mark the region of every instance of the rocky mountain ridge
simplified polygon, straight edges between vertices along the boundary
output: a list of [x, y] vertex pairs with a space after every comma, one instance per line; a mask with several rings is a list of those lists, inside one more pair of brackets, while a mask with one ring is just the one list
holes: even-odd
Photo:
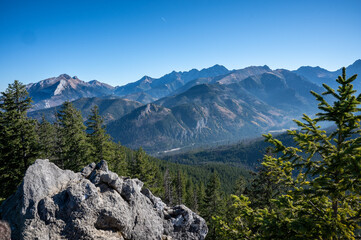
[[79, 173], [75, 173], [69, 170], [62, 170], [47, 160], [38, 160], [28, 168], [23, 181], [16, 193], [9, 197], [0, 207], [1, 218], [10, 224], [12, 231], [12, 239], [110, 239], [131, 240], [200, 239], [204, 239], [208, 231], [205, 220], [183, 205], [169, 207], [147, 189], [143, 187], [143, 183], [137, 179], [131, 179], [119, 176], [108, 170], [107, 164], [104, 160], [97, 164], [90, 164]]
[[[307, 67], [294, 71], [282, 69], [273, 70], [266, 66], [253, 66], [242, 69], [230, 71], [222, 66], [216, 65], [210, 68], [199, 71], [194, 69], [187, 72], [173, 72], [157, 79], [146, 76], [136, 82], [112, 89], [112, 95], [102, 96], [96, 99], [90, 98], [82, 98], [74, 102], [81, 111], [85, 121], [87, 116], [84, 116], [94, 104], [99, 105], [100, 114], [105, 118], [108, 132], [115, 141], [119, 141], [126, 146], [133, 148], [143, 147], [151, 153], [197, 144], [207, 144], [219, 142], [237, 141], [242, 139], [258, 137], [263, 133], [294, 127], [292, 119], [301, 117], [303, 113], [311, 115], [315, 113], [317, 104], [310, 91], [322, 93], [323, 89], [318, 81], [325, 81], [338, 72], [332, 72], [319, 68], [314, 69]], [[348, 67], [348, 76], [361, 70], [361, 59]], [[30, 116], [40, 119], [42, 114], [49, 115], [50, 109], [32, 112]], [[146, 105], [128, 100], [114, 100], [118, 98], [137, 99]], [[75, 78], [66, 77], [72, 81], [79, 81]], [[329, 79], [331, 87], [336, 77], [332, 81]], [[114, 95], [116, 93], [125, 96], [121, 97]]]
[[[339, 69], [335, 71], [330, 71], [326, 69], [319, 67], [303, 66], [293, 72], [301, 76], [303, 76], [309, 80], [321, 86], [323, 82], [324, 83], [328, 84], [333, 88], [337, 86], [337, 84], [335, 80], [338, 76], [342, 74], [342, 68]], [[351, 76], [355, 74], [361, 74], [361, 59], [358, 59], [352, 64], [347, 67], [346, 68], [346, 72], [348, 76]], [[355, 87], [359, 90], [361, 90], [361, 83], [356, 82]]]
[[109, 95], [113, 93], [114, 87], [104, 83], [94, 80], [89, 82], [85, 82], [77, 78], [76, 76], [72, 77], [66, 74], [62, 74], [57, 77], [49, 78], [41, 81], [37, 83], [29, 84], [27, 86], [27, 90], [34, 103], [32, 110], [37, 110], [54, 107], [60, 105], [65, 101], [71, 101], [76, 100], [80, 98], [87, 97], [95, 97]]
[[186, 83], [192, 80], [203, 77], [213, 77], [228, 73], [230, 71], [224, 67], [216, 64], [215, 66], [201, 70], [193, 69], [189, 71], [181, 72], [176, 72], [174, 71], [157, 79], [146, 76], [135, 82], [127, 84], [123, 86], [114, 87], [104, 83], [94, 80], [87, 82], [80, 80], [76, 76], [72, 77], [66, 74], [62, 74], [57, 77], [54, 77], [43, 80], [36, 83], [28, 84], [27, 89], [34, 102], [32, 111], [54, 107], [60, 105], [65, 101], [72, 101], [81, 98], [85, 98], [110, 96], [119, 96], [127, 99], [144, 103], [148, 103], [170, 94]]

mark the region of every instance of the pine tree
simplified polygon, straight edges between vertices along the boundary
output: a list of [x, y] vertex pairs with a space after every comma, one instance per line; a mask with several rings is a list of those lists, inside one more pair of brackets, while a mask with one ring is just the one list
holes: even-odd
[[14, 191], [24, 175], [26, 170], [35, 158], [38, 150], [37, 141], [37, 136], [35, 132], [35, 121], [27, 117], [27, 112], [31, 107], [31, 101], [24, 85], [18, 81], [16, 79], [13, 84], [9, 84], [8, 88], [2, 94], [0, 101], [0, 179], [2, 186], [0, 192], [0, 197], [7, 197]]
[[87, 130], [89, 142], [91, 147], [91, 151], [90, 156], [92, 160], [96, 162], [101, 160], [105, 160], [109, 161], [112, 157], [112, 144], [110, 136], [106, 132], [102, 117], [99, 114], [98, 106], [95, 105], [91, 110], [91, 114], [87, 122]]
[[70, 102], [66, 101], [62, 106], [60, 110], [57, 114], [57, 123], [56, 121], [58, 139], [59, 139], [58, 145], [57, 158], [56, 163], [61, 167], [65, 169], [69, 169], [74, 171], [78, 171], [85, 165], [90, 162], [89, 157], [89, 145], [87, 142], [86, 129], [80, 112], [74, 108]]

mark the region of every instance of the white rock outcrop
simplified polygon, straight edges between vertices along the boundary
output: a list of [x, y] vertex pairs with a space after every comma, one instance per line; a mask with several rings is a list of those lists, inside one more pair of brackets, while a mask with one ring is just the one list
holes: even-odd
[[107, 164], [104, 160], [97, 164], [90, 164], [79, 173], [61, 169], [47, 160], [38, 160], [28, 168], [23, 181], [16, 193], [6, 200], [0, 207], [1, 218], [10, 224], [12, 231], [12, 239], [116, 239], [133, 240], [168, 239], [204, 239], [208, 231], [205, 221], [199, 216], [183, 205], [173, 207], [169, 207], [147, 189], [143, 188], [143, 183], [137, 179], [132, 179], [121, 177], [108, 170]]

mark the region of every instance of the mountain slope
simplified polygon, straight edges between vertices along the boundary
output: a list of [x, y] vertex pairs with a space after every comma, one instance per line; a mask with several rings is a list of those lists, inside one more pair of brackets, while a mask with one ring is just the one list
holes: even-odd
[[[142, 105], [142, 104], [138, 102], [125, 99], [117, 98], [105, 98], [105, 99], [93, 97], [94, 98], [83, 98], [76, 100], [72, 102], [75, 108], [81, 111], [82, 115], [85, 121], [91, 113], [91, 108], [96, 104], [99, 108], [99, 113], [104, 119], [105, 124], [111, 121], [118, 119], [134, 110]], [[60, 106], [55, 107], [33, 111], [27, 114], [34, 119], [40, 120], [42, 118], [43, 114], [47, 120], [51, 122], [55, 122], [55, 116], [54, 114]]]
[[309, 93], [310, 89], [321, 93], [321, 88], [296, 74], [286, 70], [277, 70], [273, 71], [265, 67], [260, 68], [262, 74], [249, 76], [249, 71], [245, 74], [230, 73], [210, 80], [216, 83], [208, 84], [199, 84], [177, 95], [169, 96], [137, 109], [118, 120], [112, 122], [106, 127], [113, 138], [129, 147], [136, 148], [141, 146], [151, 152], [183, 147], [194, 144], [204, 144], [257, 137], [262, 133], [271, 130], [276, 130], [293, 126], [291, 120], [305, 113], [311, 114], [315, 112], [317, 105], [313, 96]]
[[175, 147], [182, 147], [191, 144], [202, 144], [217, 141], [227, 141], [231, 139], [236, 139], [254, 136], [283, 124], [283, 114], [278, 110], [255, 98], [239, 86], [215, 84], [203, 84], [196, 86], [181, 94], [174, 96], [161, 99], [154, 104], [148, 104], [139, 108], [119, 119], [108, 124], [107, 129], [114, 139], [129, 147], [136, 148], [141, 146], [150, 151], [166, 150]]
[[317, 104], [314, 98], [310, 93], [311, 90], [320, 93], [322, 92], [322, 88], [300, 76], [287, 70], [283, 69], [248, 77], [240, 82], [240, 85], [250, 93], [270, 105], [288, 112], [288, 115], [293, 116], [299, 115], [305, 112], [310, 114], [316, 110]]

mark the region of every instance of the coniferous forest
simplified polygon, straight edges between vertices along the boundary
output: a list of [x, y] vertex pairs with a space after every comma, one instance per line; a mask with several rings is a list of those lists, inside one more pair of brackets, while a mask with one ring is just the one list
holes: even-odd
[[[317, 101], [319, 111], [313, 119], [305, 114], [301, 120], [294, 120], [300, 129], [289, 131], [287, 135], [277, 139], [270, 134], [263, 135], [267, 144], [263, 145], [258, 142], [247, 147], [262, 152], [263, 161], [248, 168], [243, 165], [221, 164], [227, 161], [222, 153], [223, 160], [213, 161], [214, 156], [203, 155], [202, 164], [194, 164], [198, 158], [193, 154], [193, 160], [179, 159], [172, 162], [151, 157], [141, 148], [133, 150], [113, 141], [106, 131], [97, 106], [93, 107], [85, 123], [80, 112], [69, 102], [65, 102], [55, 114], [55, 122], [49, 123], [44, 116], [40, 122], [30, 118], [26, 114], [32, 106], [32, 102], [28, 95], [25, 85], [17, 81], [9, 85], [5, 92], [1, 92], [0, 111], [0, 180], [2, 184], [0, 191], [1, 201], [13, 194], [22, 180], [27, 168], [38, 158], [48, 159], [61, 168], [76, 171], [91, 163], [106, 160], [111, 171], [123, 176], [140, 179], [157, 196], [170, 205], [184, 204], [202, 216], [207, 221], [209, 232], [206, 239], [356, 239], [359, 235], [361, 212], [361, 161], [360, 112], [361, 95], [352, 88], [357, 76], [346, 77], [345, 67], [337, 80], [338, 88], [334, 89], [323, 83], [325, 91], [321, 94], [311, 92]], [[335, 127], [327, 132], [320, 127], [321, 122], [331, 122]]]

